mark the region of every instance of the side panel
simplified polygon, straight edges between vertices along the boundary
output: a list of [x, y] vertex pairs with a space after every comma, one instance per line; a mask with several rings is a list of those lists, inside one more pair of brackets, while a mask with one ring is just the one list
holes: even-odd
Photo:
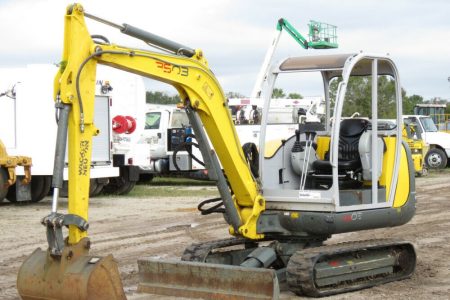
[[395, 195], [393, 206], [395, 208], [402, 207], [408, 201], [409, 193], [415, 191], [414, 177], [409, 175], [414, 172], [414, 166], [412, 160], [410, 151], [407, 151], [406, 147], [408, 147], [405, 141], [402, 144], [400, 166], [399, 171], [398, 182]]
[[[10, 94], [0, 97], [0, 139], [8, 151], [11, 152], [11, 150], [16, 148], [16, 139], [17, 123], [15, 109], [16, 111], [16, 101], [12, 99]], [[11, 90], [15, 85], [16, 91], [21, 84], [22, 79], [24, 72], [24, 68], [18, 68], [16, 69], [6, 69], [0, 70], [0, 93], [5, 93], [9, 90]]]
[[[4, 142], [10, 155], [23, 155], [33, 157], [32, 175], [51, 175], [53, 171], [53, 164], [57, 125], [56, 127], [55, 111], [53, 99], [53, 80], [57, 70], [55, 65], [29, 65], [25, 68], [11, 69], [0, 69], [0, 92], [4, 92], [16, 83], [16, 100], [5, 97], [0, 97], [0, 137]], [[110, 153], [110, 126], [109, 105], [106, 97], [100, 96], [96, 104], [96, 112], [95, 119], [96, 125], [101, 131], [100, 135], [93, 138], [94, 148], [93, 165], [102, 169], [98, 171], [92, 169], [91, 176], [95, 178], [102, 177], [111, 177], [118, 176], [118, 169], [112, 168]], [[23, 175], [23, 168], [17, 168], [17, 175]], [[67, 179], [67, 171], [65, 171], [64, 179]]]
[[110, 108], [108, 96], [95, 96], [95, 105], [94, 124], [100, 131], [99, 135], [93, 137], [92, 162], [94, 165], [107, 164], [111, 162], [110, 140], [111, 122], [110, 113], [109, 108]]
[[[53, 171], [53, 160], [57, 128], [56, 124], [52, 85], [53, 79], [57, 68], [53, 65], [28, 65], [23, 71], [20, 85], [17, 90], [16, 107], [16, 122], [17, 126], [16, 139], [16, 148], [13, 155], [26, 155], [32, 157], [33, 162], [32, 171], [32, 175], [50, 175]], [[22, 172], [19, 167], [18, 173]]]

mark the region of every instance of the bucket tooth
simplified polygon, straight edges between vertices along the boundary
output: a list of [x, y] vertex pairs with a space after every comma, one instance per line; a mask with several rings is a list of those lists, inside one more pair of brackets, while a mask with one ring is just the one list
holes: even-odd
[[275, 271], [270, 269], [248, 268], [244, 267], [196, 262], [176, 261], [163, 261], [155, 259], [148, 258], [138, 260], [139, 274], [140, 281], [138, 287], [138, 292], [181, 297], [216, 299], [277, 299], [279, 296], [279, 286]]

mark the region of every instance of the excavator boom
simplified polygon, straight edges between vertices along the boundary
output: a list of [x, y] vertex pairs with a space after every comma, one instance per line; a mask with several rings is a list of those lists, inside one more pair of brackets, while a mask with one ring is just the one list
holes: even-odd
[[[227, 213], [232, 214], [232, 231], [252, 239], [263, 238], [255, 232], [254, 215], [264, 209], [264, 200], [259, 193], [257, 184], [249, 170], [226, 104], [226, 100], [220, 85], [210, 70], [201, 50], [194, 50], [126, 24], [124, 26], [114, 25], [126, 33], [138, 37], [146, 42], [180, 55], [173, 55], [128, 48], [111, 44], [97, 43], [92, 39], [85, 24], [82, 5], [69, 6], [65, 21], [65, 36], [63, 57], [60, 70], [55, 79], [55, 98], [60, 105], [70, 107], [68, 118], [68, 135], [69, 161], [72, 166], [69, 171], [69, 214], [74, 214], [87, 221], [88, 203], [87, 189], [89, 178], [89, 170], [92, 139], [98, 132], [93, 121], [94, 99], [93, 93], [97, 63], [109, 66], [144, 76], [173, 85], [179, 92], [184, 105], [198, 114], [220, 160], [234, 195], [227, 208]], [[69, 243], [76, 243], [87, 234], [69, 225]], [[89, 14], [89, 17], [104, 21]]]

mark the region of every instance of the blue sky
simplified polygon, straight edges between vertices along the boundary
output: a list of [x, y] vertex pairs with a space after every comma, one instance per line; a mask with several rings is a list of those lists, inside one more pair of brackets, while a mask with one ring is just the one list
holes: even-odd
[[[202, 48], [211, 67], [225, 90], [249, 95], [263, 59], [274, 33], [276, 21], [283, 16], [300, 31], [306, 34], [308, 21], [312, 19], [338, 25], [339, 49], [331, 51], [346, 53], [363, 50], [370, 52], [389, 53], [397, 63], [400, 72], [402, 84], [408, 95], [417, 94], [426, 98], [439, 97], [450, 100], [450, 22], [450, 1], [438, 0], [425, 1], [421, 0], [349, 0], [333, 1], [317, 0], [313, 1], [297, 0], [247, 0], [185, 1], [181, 0], [141, 1], [134, 0], [122, 1], [89, 0], [82, 3], [86, 11], [118, 23], [128, 23], [194, 48]], [[0, 67], [22, 66], [33, 63], [51, 63], [60, 61], [63, 36], [63, 19], [65, 8], [72, 1], [50, 0], [2, 0], [0, 4]], [[146, 47], [143, 43], [124, 36], [111, 28], [90, 22], [88, 26], [91, 33], [103, 34], [115, 42], [141, 48]], [[314, 50], [302, 50], [287, 34], [283, 34], [276, 55], [277, 61], [287, 56], [309, 55], [323, 52]], [[299, 92], [305, 95], [313, 92], [304, 87], [300, 90], [293, 86], [288, 92]], [[148, 84], [151, 89], [165, 89], [158, 85]]]

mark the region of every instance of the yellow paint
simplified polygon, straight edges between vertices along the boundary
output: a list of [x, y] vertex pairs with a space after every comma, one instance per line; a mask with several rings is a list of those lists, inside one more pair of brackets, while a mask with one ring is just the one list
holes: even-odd
[[410, 190], [410, 183], [409, 168], [408, 164], [406, 151], [403, 146], [401, 149], [401, 156], [399, 174], [399, 179], [397, 185], [393, 207], [397, 208], [403, 206], [407, 202]]
[[318, 136], [317, 139], [317, 147], [316, 154], [319, 160], [325, 160], [325, 155], [329, 150], [330, 144], [330, 140], [331, 140], [329, 136]]
[[421, 139], [414, 138], [415, 128], [414, 126], [410, 125], [409, 128], [411, 134], [409, 137], [406, 125], [404, 125], [402, 133], [403, 138], [410, 148], [411, 152], [416, 154], [411, 154], [413, 160], [414, 168], [416, 173], [422, 173], [424, 165], [423, 161], [425, 156], [428, 151], [428, 147], [426, 143]]
[[395, 152], [395, 147], [396, 141], [395, 137], [385, 137], [384, 139], [386, 147], [386, 151], [384, 152], [383, 159], [382, 173], [379, 180], [380, 185], [386, 187], [386, 199], [389, 199], [388, 198], [390, 187], [391, 180], [393, 172]]
[[421, 172], [423, 167], [423, 158], [422, 154], [411, 154], [414, 165], [415, 172]]
[[[410, 183], [409, 182], [409, 165], [408, 167], [406, 152], [403, 146], [401, 148], [400, 161], [398, 181], [396, 185], [396, 189], [393, 207], [399, 207], [404, 205], [408, 199]], [[395, 154], [396, 138], [394, 137], [385, 137], [384, 139], [386, 146], [386, 150], [383, 157], [383, 171], [379, 181], [381, 186], [386, 186], [386, 200], [388, 200], [389, 195], [391, 187], [391, 180], [393, 175]]]
[[278, 139], [274, 140], [266, 141], [265, 146], [264, 154], [265, 158], [269, 158], [273, 156], [281, 146], [282, 144], [281, 139]]
[[239, 228], [239, 232], [245, 237], [252, 239], [261, 239], [265, 236], [262, 234], [257, 234], [257, 222], [260, 215], [265, 209], [265, 202], [264, 198], [259, 194], [256, 199], [252, 208], [245, 208], [241, 209], [241, 216], [245, 223]]
[[[318, 136], [317, 139], [317, 147], [316, 154], [318, 158], [319, 159], [324, 160], [325, 158], [325, 153], [329, 151], [330, 137], [328, 136]], [[282, 145], [282, 139], [274, 139], [276, 140], [271, 140], [266, 142], [265, 145], [265, 150], [264, 152], [265, 158], [269, 158], [273, 156], [278, 150]]]
[[290, 215], [292, 219], [298, 219], [300, 216], [298, 212], [291, 212], [291, 213]]

